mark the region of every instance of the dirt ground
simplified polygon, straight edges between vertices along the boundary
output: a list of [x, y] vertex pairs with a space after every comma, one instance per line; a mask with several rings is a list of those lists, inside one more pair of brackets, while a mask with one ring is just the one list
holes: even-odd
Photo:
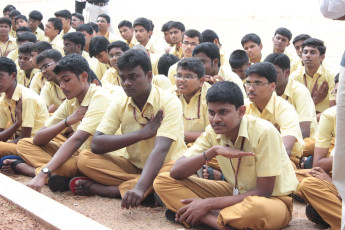
[[[312, 0], [292, 0], [288, 2], [272, 0], [258, 1], [253, 0], [241, 1], [233, 1], [219, 0], [214, 2], [206, 1], [190, 1], [176, 0], [172, 2], [168, 1], [149, 0], [145, 1], [133, 0], [129, 2], [110, 0], [112, 8], [112, 21], [113, 29], [117, 34], [117, 25], [122, 19], [132, 20], [143, 16], [151, 19], [155, 25], [154, 33], [152, 39], [164, 46], [163, 37], [160, 29], [163, 24], [170, 20], [180, 21], [184, 23], [187, 29], [197, 29], [201, 32], [205, 29], [212, 29], [217, 32], [224, 47], [229, 54], [236, 49], [241, 49], [240, 39], [246, 34], [253, 32], [258, 34], [261, 38], [264, 46], [263, 53], [268, 55], [272, 49], [272, 39], [275, 29], [282, 26], [291, 29], [294, 38], [297, 34], [305, 33], [325, 41], [327, 49], [325, 62], [338, 71], [340, 59], [345, 49], [343, 39], [345, 22], [334, 21], [323, 18], [319, 11], [318, 1]], [[164, 209], [145, 206], [129, 210], [120, 209], [120, 199], [112, 199], [97, 197], [89, 197], [73, 196], [71, 192], [59, 193], [52, 193], [46, 186], [41, 193], [71, 208], [112, 229], [183, 229], [182, 226], [168, 222], [164, 216]], [[44, 14], [44, 23], [52, 16], [54, 12], [63, 9], [74, 11], [74, 1], [70, 0], [14, 0], [10, 1], [2, 0], [0, 4], [0, 9], [9, 4], [14, 4], [22, 14], [28, 15], [31, 10], [39, 10]], [[36, 219], [32, 218], [19, 208], [12, 205], [0, 197], [0, 229], [45, 229]], [[293, 219], [287, 229], [291, 230], [310, 229], [321, 229], [306, 219], [304, 212], [305, 205], [294, 202]], [[14, 179], [25, 184], [29, 181], [28, 177], [13, 175]], [[294, 53], [292, 45], [290, 45], [289, 51]]]

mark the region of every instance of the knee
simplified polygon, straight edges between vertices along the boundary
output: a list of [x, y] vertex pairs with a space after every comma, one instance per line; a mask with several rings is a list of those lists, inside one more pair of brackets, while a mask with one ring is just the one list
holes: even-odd
[[311, 176], [311, 177], [304, 178], [301, 182], [299, 186], [298, 190], [303, 194], [307, 193], [313, 190], [315, 190], [315, 188], [317, 188], [316, 184], [319, 184], [319, 179], [316, 178]]
[[87, 171], [89, 167], [92, 160], [90, 161], [89, 159], [92, 155], [93, 153], [89, 150], [84, 150], [78, 155], [77, 164], [77, 168], [82, 172], [83, 172]]
[[155, 179], [153, 183], [153, 187], [155, 191], [155, 192], [159, 194], [163, 189], [164, 191], [164, 185], [167, 183], [169, 183], [169, 181], [173, 180], [170, 176], [170, 172], [162, 172], [164, 173], [160, 173]]
[[23, 138], [18, 141], [17, 146], [18, 155], [25, 154], [26, 151], [28, 151], [28, 146], [33, 145], [33, 138]]

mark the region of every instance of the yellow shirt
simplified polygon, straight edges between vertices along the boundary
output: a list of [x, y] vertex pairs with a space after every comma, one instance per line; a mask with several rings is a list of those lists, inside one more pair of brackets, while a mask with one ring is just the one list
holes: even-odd
[[49, 38], [44, 35], [44, 31], [38, 27], [34, 33], [35, 34], [38, 41], [49, 41]]
[[176, 45], [175, 45], [170, 49], [169, 54], [170, 54], [174, 55], [181, 59], [183, 57], [182, 48], [180, 47], [178, 51]]
[[16, 31], [12, 29], [14, 28], [11, 26], [11, 30], [9, 34], [10, 36], [16, 39], [18, 37], [16, 35]]
[[317, 122], [316, 115], [315, 106], [312, 99], [310, 94], [307, 88], [299, 82], [289, 78], [288, 83], [282, 96], [281, 97], [289, 102], [295, 109], [299, 117], [299, 122], [310, 121], [310, 137], [312, 137], [313, 138], [317, 130]]
[[207, 125], [208, 127], [209, 123], [208, 110], [206, 98], [206, 94], [211, 85], [207, 84], [203, 84], [202, 88], [192, 97], [189, 103], [187, 103], [183, 95], [183, 94], [179, 96], [180, 99], [182, 104], [183, 110], [183, 115], [184, 131], [187, 132], [204, 132]]
[[7, 56], [11, 51], [16, 49], [17, 48], [16, 39], [10, 36], [9, 37], [8, 41], [4, 43], [1, 40], [0, 43], [0, 57], [7, 57]]
[[301, 59], [299, 57], [298, 59], [296, 58], [295, 60], [291, 62], [290, 73], [292, 73], [297, 70], [303, 67]]
[[332, 137], [334, 137], [335, 139], [336, 133], [336, 105], [325, 110], [321, 115], [319, 123], [318, 131], [316, 137], [315, 147], [325, 148], [329, 148], [331, 144]]
[[109, 84], [114, 85], [121, 86], [121, 79], [116, 69], [112, 67], [110, 67], [104, 74], [101, 81], [103, 87], [105, 87]]
[[77, 31], [71, 26], [69, 30], [68, 30], [66, 34], [63, 29], [61, 31], [59, 35], [62, 40], [63, 40], [63, 36], [68, 33], [75, 32]]
[[93, 58], [90, 57], [88, 52], [84, 51], [83, 50], [82, 55], [87, 61], [91, 70], [95, 73], [96, 73], [96, 69], [97, 67], [98, 61], [97, 59], [93, 57]]
[[110, 105], [97, 130], [108, 135], [114, 135], [121, 125], [121, 134], [127, 134], [144, 128], [141, 124], [146, 124], [147, 120], [143, 117], [150, 117], [158, 112], [159, 109], [162, 109], [164, 113], [164, 118], [155, 136], [147, 140], [143, 140], [127, 147], [124, 153], [124, 157], [137, 167], [141, 169], [143, 168], [147, 159], [151, 153], [155, 144], [156, 136], [166, 137], [173, 140], [172, 144], [166, 156], [165, 161], [172, 160], [177, 160], [187, 149], [187, 148], [184, 142], [184, 134], [182, 118], [182, 106], [177, 97], [165, 91], [160, 89], [157, 86], [153, 85], [151, 91], [146, 103], [143, 108], [143, 115], [131, 97], [123, 96], [113, 101]]
[[163, 54], [157, 53], [150, 53], [150, 58], [152, 69], [152, 73], [155, 75], [159, 75], [158, 70], [158, 64], [159, 60], [162, 55]]
[[65, 100], [45, 124], [46, 127], [50, 127], [58, 123], [74, 113], [80, 106], [87, 106], [88, 110], [82, 120], [71, 126], [74, 132], [80, 130], [87, 132], [91, 134], [87, 140], [83, 144], [80, 148], [80, 150], [87, 149], [91, 149], [91, 142], [96, 129], [100, 122], [107, 108], [108, 108], [111, 97], [109, 93], [104, 89], [95, 85], [91, 84], [81, 104], [76, 98], [69, 100]]
[[243, 98], [247, 98], [247, 95], [245, 90], [243, 86], [243, 82], [237, 74], [228, 69], [221, 66], [219, 70], [218, 75], [224, 78], [226, 82], [227, 81], [230, 81], [236, 83], [240, 88], [242, 92], [243, 96]]
[[[216, 145], [229, 146], [237, 149], [241, 149], [242, 141], [244, 139], [243, 150], [247, 152], [253, 152], [256, 156], [246, 156], [241, 158], [238, 176], [238, 187], [240, 194], [250, 191], [256, 188], [257, 177], [269, 177], [276, 176], [275, 184], [272, 196], [281, 196], [290, 194], [296, 190], [298, 183], [296, 176], [291, 163], [288, 157], [283, 143], [281, 137], [275, 128], [268, 122], [246, 114], [241, 121], [238, 136], [234, 144], [223, 134], [217, 135], [211, 126], [208, 126], [205, 131], [187, 151], [184, 156], [189, 157], [198, 155]], [[232, 168], [237, 171], [238, 159], [236, 158], [230, 160], [222, 156], [215, 156], [218, 162], [224, 176], [231, 187], [235, 187], [235, 174]]]
[[134, 32], [130, 43], [129, 44], [127, 40], [125, 40], [125, 41], [127, 45], [131, 48], [133, 48], [134, 45], [138, 43], [135, 37], [135, 36]]
[[41, 73], [40, 71], [36, 73], [33, 77], [31, 81], [31, 83], [29, 88], [38, 94], [40, 94], [43, 87], [47, 81], [43, 76], [42, 71]]
[[52, 82], [47, 82], [43, 87], [40, 95], [44, 101], [47, 107], [51, 106], [53, 103], [57, 109], [64, 101], [65, 101], [66, 97], [62, 90], [59, 86]]
[[290, 61], [291, 62], [289, 63], [294, 62], [295, 58], [296, 60], [296, 55], [295, 55], [287, 50], [287, 48], [286, 48], [283, 54], [287, 55], [289, 57]]
[[328, 83], [329, 88], [328, 92], [328, 96], [327, 96], [319, 103], [315, 105], [317, 113], [318, 112], [322, 112], [326, 109], [329, 108], [329, 101], [334, 100], [335, 100], [334, 96], [330, 95], [335, 85], [334, 79], [336, 74], [335, 74], [329, 69], [327, 69], [322, 65], [321, 64], [314, 76], [312, 77], [307, 74], [305, 70], [305, 66], [299, 69], [290, 75], [290, 79], [291, 78], [300, 82], [305, 85], [308, 89], [311, 94], [313, 88], [316, 83], [319, 88], [322, 83], [325, 79]]
[[169, 92], [173, 93], [174, 89], [169, 80], [165, 75], [153, 75], [152, 82], [155, 85], [162, 89], [169, 91]]
[[108, 64], [104, 64], [98, 61], [96, 67], [96, 71], [94, 71], [99, 80], [101, 81], [106, 71], [110, 68], [112, 67]]
[[292, 105], [285, 100], [278, 96], [273, 92], [271, 97], [265, 108], [261, 113], [257, 107], [255, 103], [250, 102], [249, 99], [245, 100], [246, 110], [246, 114], [249, 114], [271, 122], [280, 132], [282, 137], [287, 136], [294, 136], [297, 140], [294, 145], [292, 151], [291, 155], [299, 157], [303, 154], [304, 142], [299, 124], [299, 118], [297, 113]]
[[16, 61], [17, 60], [19, 55], [18, 52], [18, 46], [17, 48], [11, 51], [7, 56], [7, 58], [11, 59], [12, 61]]
[[176, 63], [172, 65], [169, 69], [168, 74], [168, 78], [173, 86], [175, 86], [176, 85], [175, 80], [175, 76], [177, 72], [177, 67], [179, 62], [176, 62]]
[[23, 85], [28, 88], [30, 87], [34, 74], [35, 76], [39, 71], [40, 73], [40, 70], [35, 68], [31, 71], [30, 75], [30, 79], [27, 78], [24, 70], [19, 70], [17, 74], [17, 82], [22, 85]]
[[8, 124], [13, 125], [12, 116], [15, 120], [15, 112], [16, 104], [20, 98], [22, 101], [22, 125], [18, 128], [16, 132], [16, 136], [20, 136], [22, 127], [32, 128], [31, 137], [35, 135], [37, 131], [43, 127], [45, 122], [48, 120], [49, 116], [47, 109], [42, 99], [35, 93], [31, 90], [19, 84], [18, 83], [11, 99], [7, 98], [4, 92], [0, 98], [0, 128], [8, 127]]
[[[147, 51], [148, 50], [151, 53], [157, 53], [161, 54], [165, 52], [163, 51], [162, 50], [156, 43], [151, 40], [153, 39], [149, 39], [149, 40], [145, 47]], [[139, 41], [138, 44], [140, 44]]]
[[58, 35], [51, 41], [50, 42], [51, 46], [52, 44], [53, 49], [54, 49], [60, 52], [62, 56], [64, 56], [63, 45], [64, 47], [63, 41], [60, 35]]

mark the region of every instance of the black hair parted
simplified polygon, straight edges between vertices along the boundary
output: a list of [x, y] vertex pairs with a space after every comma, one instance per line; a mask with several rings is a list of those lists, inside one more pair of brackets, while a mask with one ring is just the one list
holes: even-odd
[[247, 53], [243, 50], [235, 50], [230, 54], [229, 63], [232, 68], [237, 69], [238, 69], [247, 64], [249, 64], [249, 57]]
[[118, 40], [119, 41], [115, 41], [111, 43], [107, 46], [107, 53], [108, 51], [108, 54], [111, 49], [117, 47], [115, 48], [119, 48], [123, 51], [121, 52], [124, 52], [130, 49], [130, 48], [125, 42]]
[[216, 58], [219, 60], [218, 63], [218, 67], [220, 67], [220, 54], [218, 46], [216, 44], [209, 42], [203, 42], [194, 48], [192, 54], [193, 56], [200, 53], [204, 53], [205, 55], [211, 59], [211, 61], [215, 60]]
[[244, 105], [244, 101], [242, 92], [240, 88], [236, 83], [227, 81], [220, 81], [222, 82], [217, 82], [211, 86], [208, 90], [206, 97], [207, 103], [213, 102], [217, 102], [228, 103], [234, 105], [237, 110], [240, 106]]
[[50, 49], [46, 50], [40, 53], [36, 58], [36, 63], [38, 64], [42, 62], [43, 60], [47, 58], [52, 59], [56, 62], [58, 62], [62, 57], [61, 53], [58, 51], [54, 49]]
[[162, 74], [163, 75], [168, 76], [168, 74], [169, 68], [180, 60], [178, 57], [172, 54], [165, 54], [161, 56], [158, 62], [158, 74]]
[[146, 75], [149, 71], [152, 71], [152, 67], [150, 59], [146, 52], [143, 51], [138, 49], [130, 49], [122, 54], [119, 58], [117, 62], [117, 67], [121, 70], [128, 69], [132, 69], [140, 65]]
[[204, 77], [205, 73], [205, 69], [203, 63], [199, 60], [195, 58], [184, 58], [186, 59], [182, 59], [179, 63], [178, 61], [177, 70], [181, 68], [182, 69], [191, 71], [197, 74], [198, 79]]
[[96, 36], [91, 39], [89, 47], [89, 53], [90, 57], [93, 57], [104, 51], [107, 52], [107, 48], [110, 43], [107, 38], [106, 38], [102, 36]]
[[264, 62], [268, 62], [273, 64], [279, 66], [279, 68], [283, 70], [290, 69], [290, 60], [288, 56], [284, 54], [280, 53], [272, 53], [265, 58]]
[[16, 64], [10, 59], [6, 57], [0, 57], [0, 71], [7, 72], [5, 73], [11, 74], [15, 72], [16, 74], [17, 72]]
[[261, 63], [256, 63], [250, 66], [246, 71], [246, 77], [247, 77], [251, 74], [256, 74], [259, 76], [267, 79], [269, 83], [275, 82], [276, 84], [277, 78], [277, 73], [275, 68], [274, 65], [268, 62], [259, 62]]

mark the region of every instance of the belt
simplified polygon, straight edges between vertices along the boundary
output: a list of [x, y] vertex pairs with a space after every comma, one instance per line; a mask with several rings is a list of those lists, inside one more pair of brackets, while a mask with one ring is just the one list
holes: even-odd
[[99, 6], [104, 6], [108, 5], [108, 2], [100, 3], [92, 2], [88, 2], [88, 3]]

